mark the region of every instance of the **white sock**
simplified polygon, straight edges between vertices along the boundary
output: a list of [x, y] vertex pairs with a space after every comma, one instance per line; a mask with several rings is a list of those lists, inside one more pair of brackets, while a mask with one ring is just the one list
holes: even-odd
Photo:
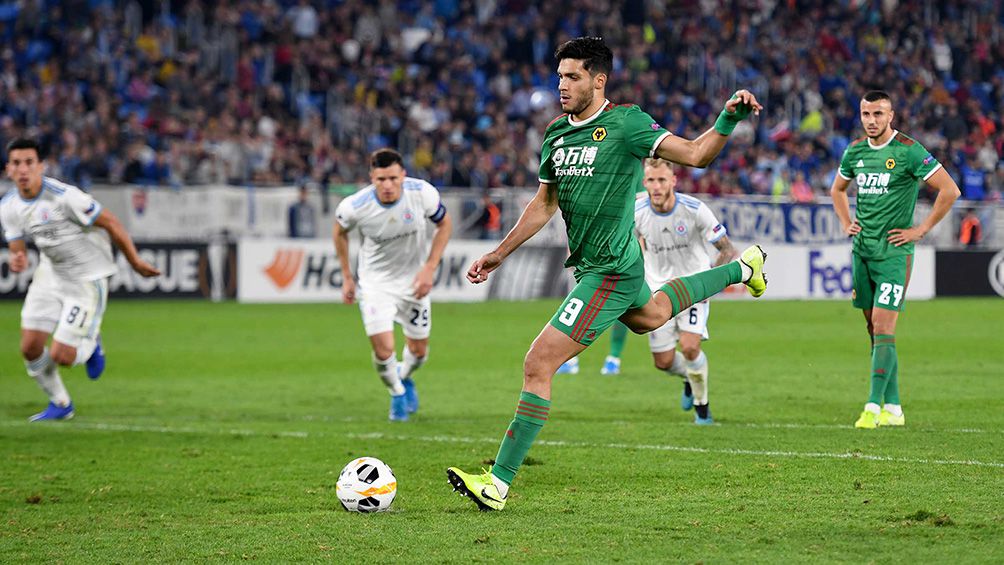
[[414, 372], [424, 364], [428, 357], [428, 350], [426, 351], [426, 355], [421, 357], [415, 356], [408, 347], [405, 347], [402, 356], [402, 360], [400, 378], [403, 379], [410, 378]]
[[686, 374], [687, 378], [690, 383], [694, 399], [695, 405], [704, 405], [708, 404], [708, 365], [706, 356], [703, 350], [699, 354], [693, 361], [688, 361]]
[[97, 341], [93, 339], [84, 339], [81, 344], [81, 345], [76, 348], [76, 357], [73, 365], [79, 365], [85, 363], [95, 351], [97, 345]]
[[751, 267], [747, 265], [742, 261], [738, 259], [736, 259], [740, 266], [742, 271], [742, 282], [744, 283], [748, 281], [753, 276], [753, 271]]
[[49, 356], [48, 348], [44, 348], [41, 356], [34, 360], [24, 362], [28, 375], [32, 377], [53, 403], [61, 407], [69, 406], [71, 400], [58, 372], [58, 368]]
[[398, 373], [398, 365], [396, 355], [393, 354], [385, 360], [379, 360], [374, 352], [373, 357], [374, 366], [378, 374], [387, 387], [391, 395], [398, 396], [405, 392]]
[[666, 371], [667, 373], [686, 378], [687, 360], [680, 351], [675, 352], [671, 366]]
[[880, 412], [880, 407], [877, 403], [867, 402], [863, 410], [868, 411], [874, 413], [872, 414], [878, 415]]
[[509, 485], [497, 477], [493, 474], [491, 474], [492, 481], [498, 490], [500, 495], [504, 498], [506, 498], [509, 490]]
[[902, 406], [897, 404], [891, 404], [887, 403], [883, 406], [885, 410], [898, 417], [903, 415]]

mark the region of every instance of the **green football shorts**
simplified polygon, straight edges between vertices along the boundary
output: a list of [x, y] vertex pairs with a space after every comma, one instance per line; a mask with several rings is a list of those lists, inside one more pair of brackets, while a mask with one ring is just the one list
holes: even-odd
[[881, 259], [866, 259], [852, 252], [852, 265], [853, 283], [852, 302], [855, 307], [862, 309], [882, 308], [887, 310], [902, 311], [905, 304], [905, 296], [913, 264], [913, 254]]
[[550, 321], [551, 325], [581, 344], [588, 346], [622, 315], [628, 310], [644, 306], [652, 296], [644, 278], [644, 260], [640, 257], [625, 273], [604, 275], [584, 272], [577, 280], [576, 284]]

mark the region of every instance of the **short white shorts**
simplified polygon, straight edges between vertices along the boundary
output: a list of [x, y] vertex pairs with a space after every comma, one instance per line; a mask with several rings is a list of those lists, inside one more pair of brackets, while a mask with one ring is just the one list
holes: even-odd
[[359, 305], [363, 322], [367, 336], [393, 331], [394, 322], [400, 324], [406, 337], [412, 339], [426, 339], [430, 336], [431, 324], [431, 300], [428, 295], [421, 299], [417, 299], [412, 296], [404, 296], [378, 290], [368, 290], [359, 292]]
[[658, 353], [673, 350], [679, 341], [679, 332], [688, 332], [701, 335], [703, 339], [708, 339], [707, 323], [709, 315], [709, 301], [704, 301], [694, 305], [690, 308], [681, 312], [671, 319], [661, 327], [649, 333], [649, 345], [652, 353]]
[[61, 279], [48, 268], [41, 266], [35, 272], [24, 302], [21, 313], [21, 328], [42, 331], [52, 334], [55, 341], [74, 347], [79, 347], [86, 338], [92, 340], [97, 338], [107, 304], [108, 286], [108, 278], [91, 281], [69, 281]]

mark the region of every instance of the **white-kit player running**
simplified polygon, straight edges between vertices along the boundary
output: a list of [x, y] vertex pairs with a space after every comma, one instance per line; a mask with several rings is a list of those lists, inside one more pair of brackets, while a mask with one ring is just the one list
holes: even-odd
[[[79, 188], [43, 176], [44, 168], [39, 145], [35, 140], [23, 138], [8, 143], [6, 171], [17, 187], [0, 199], [0, 219], [10, 251], [11, 271], [20, 272], [28, 267], [25, 238], [31, 238], [40, 251], [40, 259], [27, 293], [21, 313], [21, 350], [29, 374], [49, 397], [50, 402], [43, 411], [30, 417], [31, 421], [68, 419], [74, 416], [74, 406], [59, 374], [57, 365], [69, 367], [84, 362], [90, 379], [97, 379], [105, 368], [105, 359], [100, 340], [100, 327], [107, 303], [109, 277], [117, 272], [109, 239], [119, 248], [135, 271], [145, 277], [157, 276], [161, 272], [138, 256], [135, 246], [117, 218]], [[51, 350], [45, 347], [50, 334], [52, 338]]]
[[[646, 281], [654, 292], [668, 281], [719, 266], [735, 259], [737, 252], [729, 240], [724, 227], [705, 204], [696, 198], [675, 192], [676, 177], [668, 161], [656, 158], [645, 160], [643, 184], [649, 196], [637, 200], [635, 211], [635, 233], [642, 241]], [[706, 355], [701, 349], [701, 341], [708, 338], [707, 323], [709, 315], [709, 303], [706, 299], [679, 313], [660, 328], [649, 333], [649, 343], [656, 368], [686, 378], [680, 407], [686, 410], [695, 409], [695, 424], [713, 424], [708, 401], [708, 365]], [[720, 251], [713, 265], [704, 242], [711, 243]], [[679, 342], [681, 352], [675, 351]]]
[[[452, 230], [452, 221], [441, 201], [438, 190], [426, 181], [406, 176], [401, 154], [385, 147], [370, 155], [370, 185], [342, 201], [337, 208], [334, 230], [334, 243], [343, 273], [343, 301], [350, 305], [358, 298], [364, 327], [372, 345], [374, 366], [391, 394], [390, 420], [405, 421], [418, 409], [418, 399], [412, 374], [426, 362], [432, 320], [430, 295], [436, 270]], [[358, 260], [358, 293], [349, 262], [349, 233], [357, 229], [363, 238]], [[406, 341], [401, 363], [397, 361], [393, 330], [395, 321], [402, 326]]]

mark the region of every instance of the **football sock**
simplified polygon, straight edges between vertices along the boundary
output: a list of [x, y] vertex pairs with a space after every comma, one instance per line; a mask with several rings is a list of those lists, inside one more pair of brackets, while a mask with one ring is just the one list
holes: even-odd
[[894, 404], [886, 403], [883, 407], [883, 409], [892, 414], [896, 416], [903, 416], [902, 406], [898, 404]]
[[26, 360], [25, 364], [28, 375], [32, 377], [53, 403], [64, 408], [70, 404], [70, 397], [59, 375], [58, 368], [49, 355], [48, 348], [44, 348], [41, 356], [33, 360]]
[[739, 262], [733, 261], [721, 266], [687, 276], [674, 279], [664, 285], [659, 289], [670, 299], [673, 309], [673, 316], [697, 303], [701, 302], [723, 290], [730, 285], [742, 282], [743, 276], [742, 267]]
[[708, 388], [707, 384], [708, 372], [708, 368], [707, 359], [704, 351], [700, 351], [698, 356], [692, 361], [688, 361], [687, 366], [687, 379], [691, 387], [695, 405], [706, 405], [708, 402]]
[[491, 469], [491, 474], [506, 484], [511, 484], [518, 470], [526, 456], [533, 442], [547, 420], [551, 402], [530, 392], [522, 391], [519, 400], [514, 418], [510, 424], [505, 435], [502, 440], [495, 462]]
[[882, 402], [896, 360], [895, 339], [894, 335], [880, 334], [874, 336], [874, 343], [872, 355], [871, 380], [871, 385], [868, 403], [877, 405]]
[[628, 330], [627, 326], [618, 320], [614, 322], [611, 332], [610, 351], [610, 356], [620, 358], [624, 348]]
[[425, 356], [419, 357], [415, 356], [407, 346], [403, 350], [400, 378], [405, 379], [411, 377], [413, 373], [423, 365], [427, 359], [428, 355], [428, 349]]
[[694, 403], [694, 409], [698, 417], [702, 419], [707, 419], [709, 414], [709, 404], [698, 404]]
[[865, 411], [871, 412], [877, 416], [880, 412], [880, 406], [875, 403], [869, 402], [864, 406]]
[[673, 361], [667, 372], [673, 375], [676, 375], [685, 378], [688, 362], [681, 352], [678, 351], [674, 353]]
[[79, 365], [85, 363], [95, 351], [97, 345], [97, 341], [93, 339], [84, 339], [76, 349], [76, 355], [74, 365]]
[[374, 352], [373, 357], [374, 366], [381, 379], [387, 387], [392, 396], [398, 396], [405, 393], [404, 388], [400, 381], [398, 373], [396, 356], [393, 354], [385, 360], [379, 360]]
[[898, 384], [898, 357], [895, 352], [895, 345], [893, 345], [893, 353], [894, 357], [892, 370], [884, 394], [884, 400], [887, 405], [900, 405], [900, 398]]

